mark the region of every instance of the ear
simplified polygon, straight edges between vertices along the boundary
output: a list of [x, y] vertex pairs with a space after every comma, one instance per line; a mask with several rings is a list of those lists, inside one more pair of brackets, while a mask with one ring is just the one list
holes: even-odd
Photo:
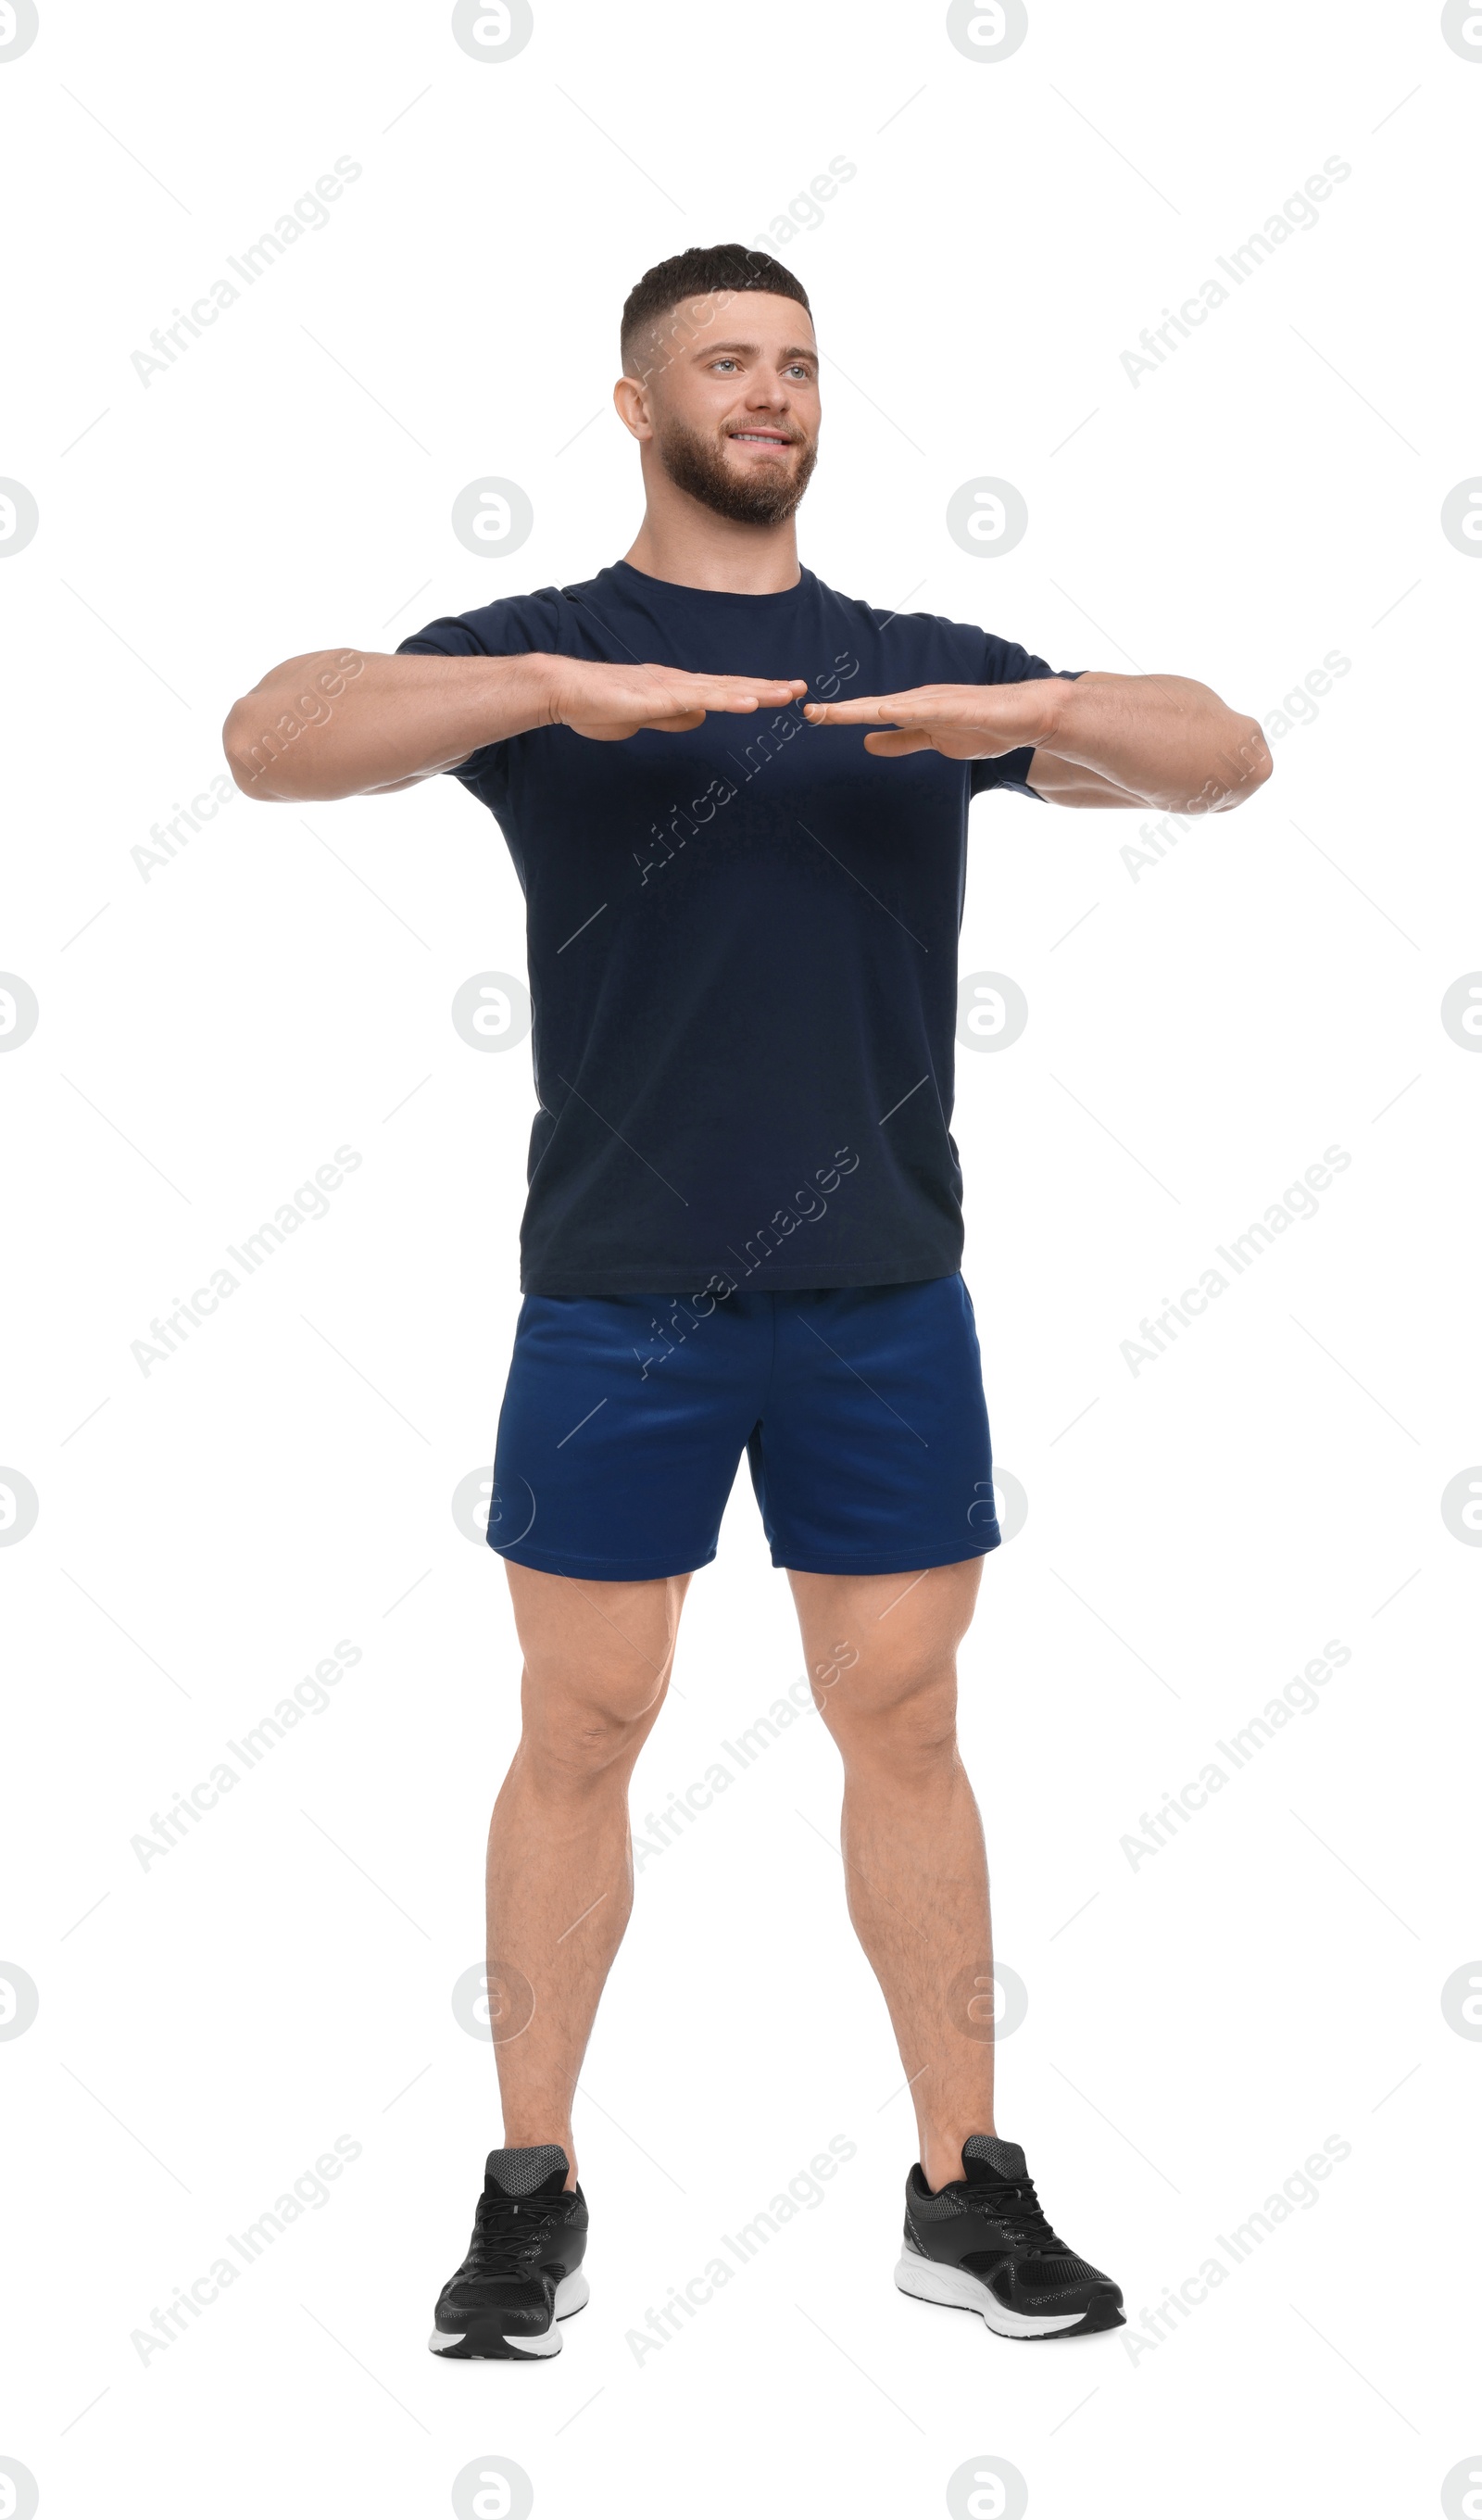
[[624, 376], [617, 381], [613, 388], [613, 403], [619, 418], [632, 436], [642, 441], [652, 438], [653, 430], [649, 388], [631, 377]]

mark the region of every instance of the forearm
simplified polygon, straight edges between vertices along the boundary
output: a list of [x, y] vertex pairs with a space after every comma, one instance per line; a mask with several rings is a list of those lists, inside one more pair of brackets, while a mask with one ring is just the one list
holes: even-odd
[[233, 779], [246, 795], [267, 800], [329, 800], [406, 785], [461, 762], [481, 745], [550, 723], [553, 659], [536, 653], [507, 657], [450, 657], [332, 651], [288, 659], [234, 704], [222, 732]]
[[1093, 673], [1056, 685], [1054, 724], [1041, 740], [1042, 754], [1109, 782], [1132, 799], [1184, 815], [1226, 810], [1239, 803], [1271, 774], [1271, 757], [1258, 721], [1230, 709], [1213, 691], [1198, 682], [1172, 675], [1126, 676]]

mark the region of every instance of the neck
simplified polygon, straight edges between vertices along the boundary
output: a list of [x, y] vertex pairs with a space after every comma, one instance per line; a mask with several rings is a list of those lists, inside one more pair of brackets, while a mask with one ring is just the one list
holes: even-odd
[[624, 558], [637, 570], [662, 580], [706, 591], [762, 594], [787, 591], [799, 581], [799, 565], [793, 518], [774, 525], [746, 524], [723, 518], [666, 480], [651, 482], [643, 524]]

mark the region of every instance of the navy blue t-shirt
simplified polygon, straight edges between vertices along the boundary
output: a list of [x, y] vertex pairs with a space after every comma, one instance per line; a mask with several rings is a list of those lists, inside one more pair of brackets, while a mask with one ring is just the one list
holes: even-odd
[[[1026, 788], [1031, 749], [964, 764], [925, 750], [894, 760], [866, 753], [863, 728], [813, 728], [797, 704], [745, 717], [711, 713], [697, 730], [597, 742], [562, 727], [536, 729], [477, 750], [455, 773], [498, 819], [525, 895], [536, 1094], [521, 1238], [521, 1288], [553, 1297], [901, 1283], [953, 1274], [962, 1259], [961, 1168], [952, 1135], [958, 962], [970, 797], [991, 787]], [[887, 694], [932, 683], [1008, 683], [1052, 675], [1054, 667], [978, 628], [926, 614], [886, 613], [835, 593], [805, 568], [794, 588], [765, 595], [692, 590], [616, 562], [588, 583], [516, 596], [427, 626], [397, 652], [502, 655], [527, 652], [807, 681], [809, 700]]]

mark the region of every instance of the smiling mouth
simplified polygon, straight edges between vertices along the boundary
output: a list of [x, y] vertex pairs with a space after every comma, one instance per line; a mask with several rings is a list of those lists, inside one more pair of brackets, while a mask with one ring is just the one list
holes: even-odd
[[748, 443], [781, 448], [785, 448], [795, 442], [782, 433], [766, 431], [728, 431], [734, 442]]

